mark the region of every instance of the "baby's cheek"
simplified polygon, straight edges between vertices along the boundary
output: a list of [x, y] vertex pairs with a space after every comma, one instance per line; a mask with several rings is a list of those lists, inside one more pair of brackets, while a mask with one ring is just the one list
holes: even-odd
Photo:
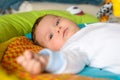
[[59, 50], [63, 47], [64, 43], [60, 40], [56, 41], [54, 44], [54, 48], [55, 50]]

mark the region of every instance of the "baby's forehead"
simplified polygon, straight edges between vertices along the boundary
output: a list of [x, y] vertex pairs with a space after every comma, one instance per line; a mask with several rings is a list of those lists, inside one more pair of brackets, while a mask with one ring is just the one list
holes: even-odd
[[48, 26], [49, 28], [51, 24], [53, 26], [59, 16], [53, 15], [48, 15], [44, 16], [38, 24], [35, 31], [36, 32], [40, 31], [42, 27], [42, 31], [43, 30], [46, 29], [44, 30], [48, 29]]
[[46, 26], [50, 25], [53, 25], [56, 21], [56, 20], [61, 17], [54, 15], [47, 15], [43, 17], [39, 23], [38, 26], [43, 26], [48, 25]]

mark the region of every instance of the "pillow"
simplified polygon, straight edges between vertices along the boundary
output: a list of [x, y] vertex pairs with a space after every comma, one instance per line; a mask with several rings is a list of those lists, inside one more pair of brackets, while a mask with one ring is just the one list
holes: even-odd
[[20, 13], [12, 14], [4, 15], [0, 16], [0, 43], [5, 41], [13, 37], [17, 36], [21, 36], [26, 34], [32, 31], [31, 30], [31, 29], [36, 19], [40, 16], [42, 16], [46, 14], [52, 14], [57, 15], [68, 18], [77, 23], [77, 24], [80, 23], [89, 23], [98, 22], [98, 19], [92, 15], [88, 14], [82, 15], [83, 16], [73, 15], [66, 11], [58, 10], [41, 10], [39, 11], [35, 11]]

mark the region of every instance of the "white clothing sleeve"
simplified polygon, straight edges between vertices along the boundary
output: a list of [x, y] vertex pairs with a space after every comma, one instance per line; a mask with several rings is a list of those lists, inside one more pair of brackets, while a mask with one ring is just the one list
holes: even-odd
[[43, 55], [49, 55], [49, 60], [47, 66], [45, 70], [48, 72], [55, 73], [60, 73], [64, 71], [62, 70], [64, 70], [66, 65], [66, 61], [62, 54], [59, 52], [54, 52], [48, 49], [44, 49], [40, 51], [40, 54]]
[[62, 50], [66, 60], [67, 60], [67, 64], [65, 69], [64, 72], [61, 73], [76, 73], [81, 72], [84, 68], [85, 66], [89, 64], [88, 61], [86, 53], [81, 51], [78, 45], [80, 45], [78, 43], [74, 43], [72, 44], [71, 42], [70, 46], [64, 47], [64, 49]]
[[85, 53], [80, 52], [82, 53], [79, 53], [79, 50], [74, 50], [72, 49], [68, 51], [67, 49], [67, 51], [63, 53], [64, 52], [54, 52], [48, 49], [44, 49], [39, 53], [42, 55], [49, 55], [49, 60], [47, 66], [45, 70], [51, 73], [59, 74], [60, 73], [77, 73], [83, 70], [86, 64], [87, 64], [86, 57], [84, 54]]

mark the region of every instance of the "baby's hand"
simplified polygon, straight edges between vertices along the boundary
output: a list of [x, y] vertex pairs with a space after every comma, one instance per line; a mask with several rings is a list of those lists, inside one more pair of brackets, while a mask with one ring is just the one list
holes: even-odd
[[43, 72], [44, 71], [48, 61], [48, 56], [44, 56], [33, 53], [32, 51], [26, 50], [23, 55], [18, 57], [17, 59], [17, 63], [18, 63], [27, 71], [33, 74], [39, 74]]

